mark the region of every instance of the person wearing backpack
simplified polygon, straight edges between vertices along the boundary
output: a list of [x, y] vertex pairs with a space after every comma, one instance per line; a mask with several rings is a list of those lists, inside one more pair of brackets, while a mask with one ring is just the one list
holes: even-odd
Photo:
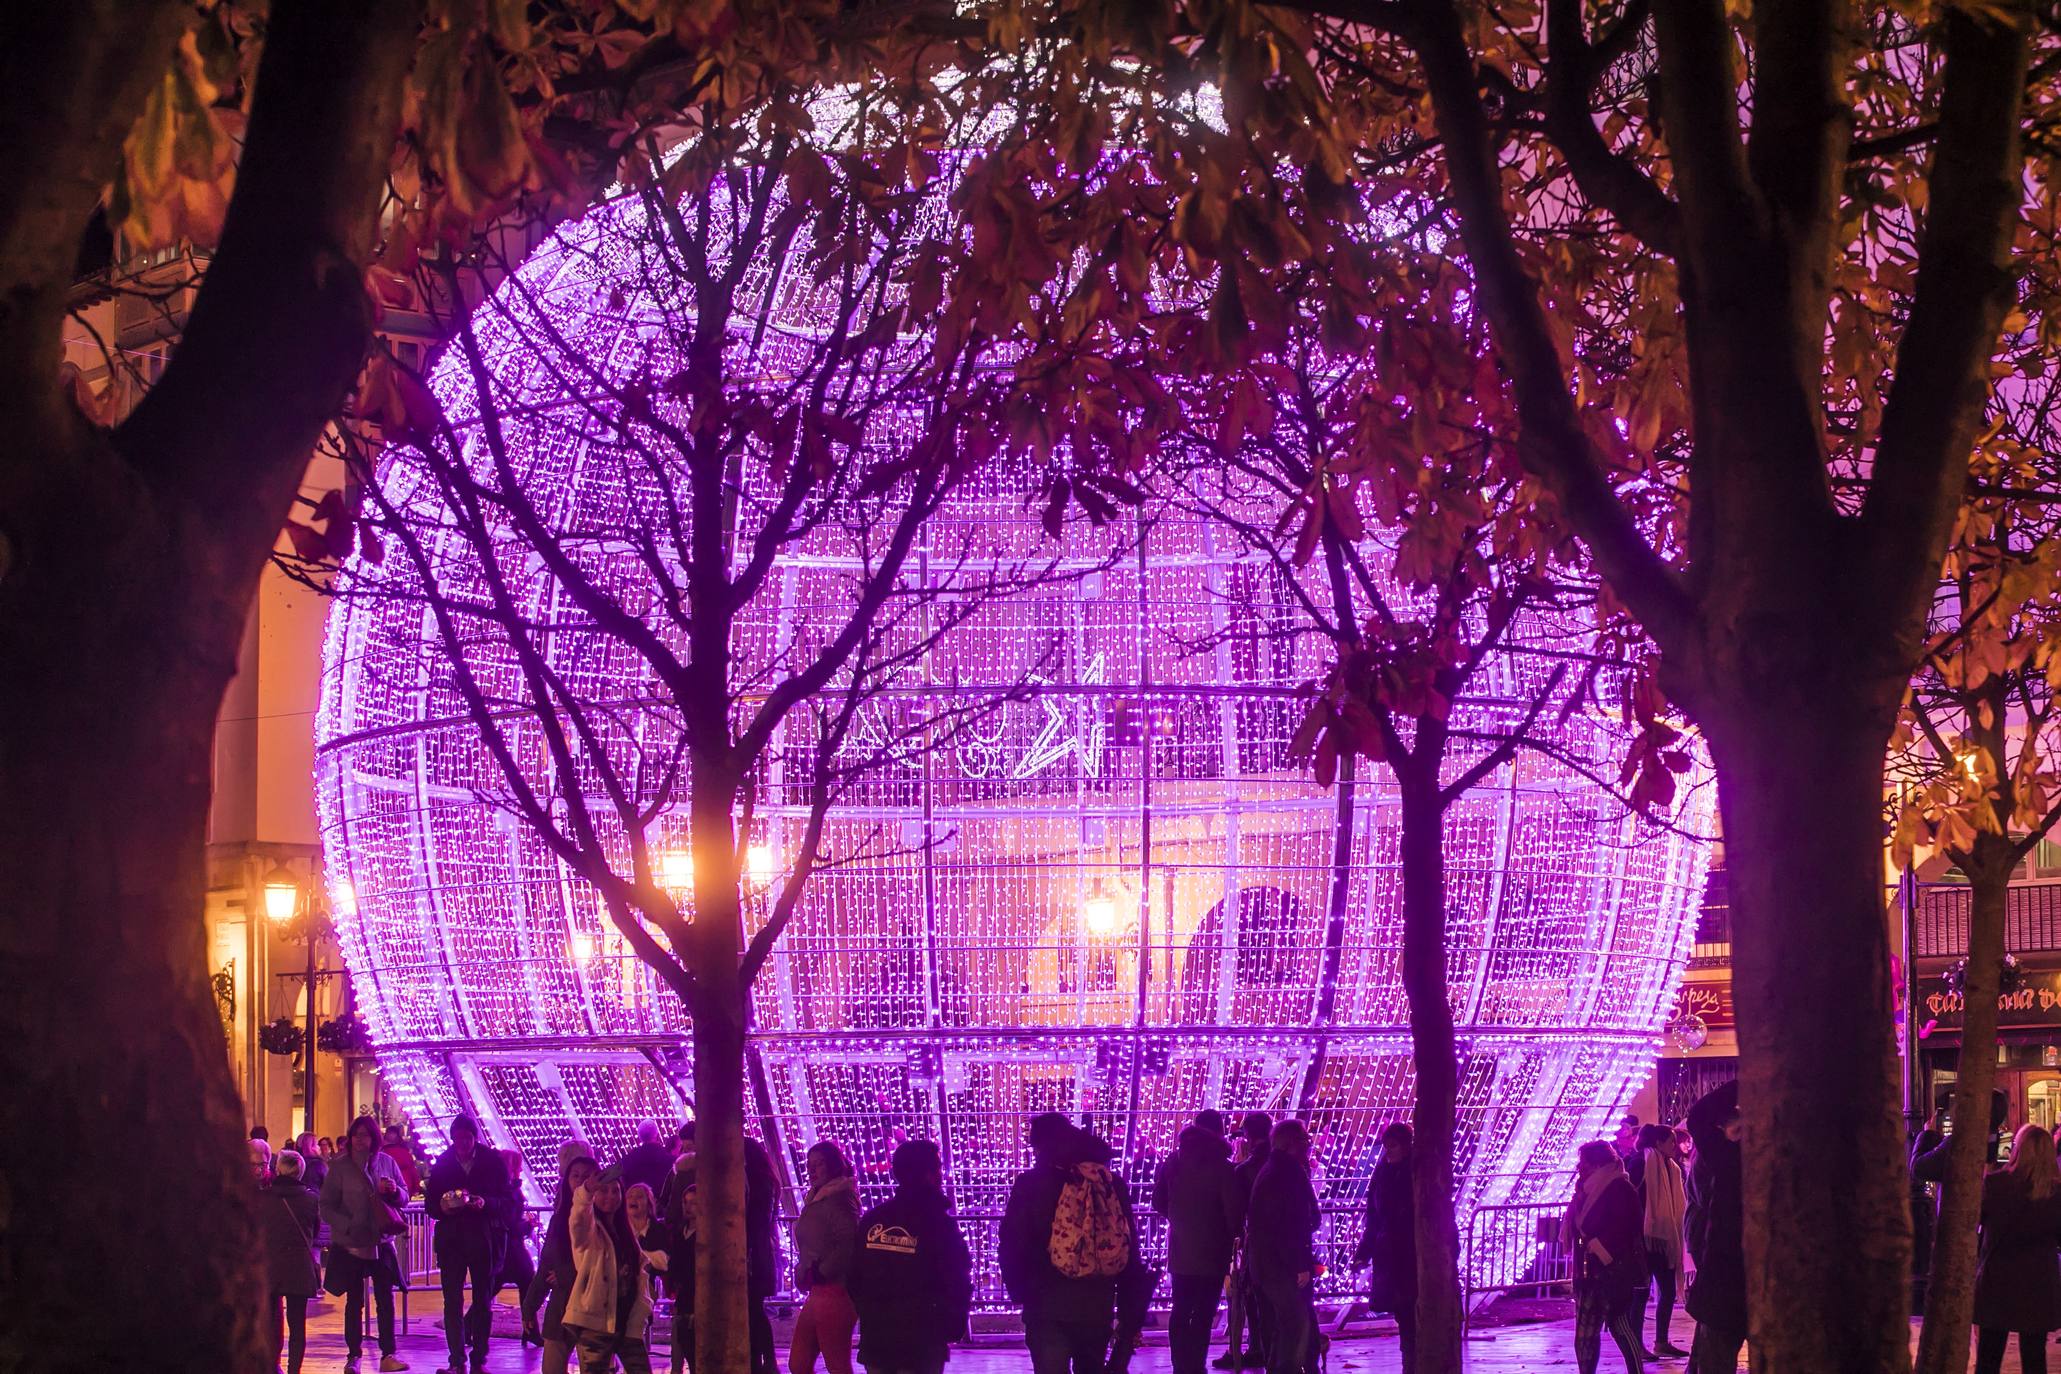
[[1082, 1135], [1062, 1114], [1046, 1112], [1030, 1121], [1029, 1139], [1035, 1163], [1013, 1181], [1000, 1231], [999, 1258], [1007, 1292], [1022, 1308], [1026, 1341], [1035, 1374], [1104, 1374], [1115, 1312], [1116, 1280], [1130, 1264], [1131, 1244], [1125, 1209], [1109, 1170], [1086, 1160]]
[[941, 1156], [934, 1142], [919, 1139], [900, 1143], [890, 1162], [897, 1193], [860, 1218], [860, 1244], [848, 1289], [860, 1316], [858, 1357], [868, 1374], [941, 1374], [953, 1343], [966, 1336], [973, 1291], [971, 1254], [944, 1192]]
[[1266, 1162], [1255, 1180], [1247, 1212], [1244, 1250], [1253, 1294], [1269, 1315], [1268, 1374], [1304, 1374], [1316, 1335], [1313, 1300], [1316, 1260], [1313, 1237], [1321, 1219], [1309, 1172], [1310, 1137], [1303, 1122], [1287, 1118], [1274, 1126]]

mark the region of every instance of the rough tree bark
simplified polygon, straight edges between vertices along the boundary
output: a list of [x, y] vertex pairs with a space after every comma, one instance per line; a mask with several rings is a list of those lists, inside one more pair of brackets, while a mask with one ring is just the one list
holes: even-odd
[[1415, 1086], [1412, 1153], [1418, 1279], [1416, 1356], [1411, 1374], [1453, 1374], [1461, 1368], [1464, 1321], [1457, 1268], [1459, 1246], [1453, 1200], [1453, 1138], [1458, 1075], [1455, 1029], [1447, 975], [1443, 822], [1446, 807], [1437, 771], [1443, 749], [1430, 746], [1421, 735], [1429, 722], [1421, 722], [1417, 749], [1429, 757], [1429, 765], [1414, 760], [1396, 770], [1402, 802], [1401, 849], [1404, 927], [1402, 981], [1408, 998]]
[[[110, 3], [24, 6], [10, 16], [0, 103], [11, 127], [39, 133], [7, 141], [0, 168], [11, 191], [0, 221], [0, 672], [0, 1075], [17, 1107], [0, 1127], [0, 1368], [127, 1368], [141, 1356], [169, 1370], [257, 1371], [266, 1346], [250, 1243], [242, 1118], [204, 968], [202, 907], [213, 726], [255, 588], [315, 439], [359, 370], [371, 327], [361, 282], [414, 34], [413, 8], [391, 1], [353, 9], [286, 2], [273, 5], [237, 193], [187, 337], [158, 391], [116, 431], [96, 430], [76, 413], [56, 382], [73, 252], [148, 88], [165, 71], [186, 7]], [[122, 1188], [104, 1186], [110, 1141], [150, 1140], [122, 1162]], [[109, 1259], [113, 1236], [129, 1262]]]
[[2011, 291], [2007, 253], [2022, 191], [2018, 137], [2031, 11], [1941, 18], [1942, 92], [1917, 275], [1861, 516], [1843, 513], [1827, 486], [1822, 396], [1827, 295], [1852, 121], [1845, 86], [1857, 15], [1849, 5], [1757, 8], [1752, 33], [1757, 69], [1751, 136], [1741, 124], [1737, 34], [1716, 0], [1670, 0], [1654, 7], [1658, 102], [1669, 150], [1669, 193], [1639, 218], [1663, 220], [1681, 281], [1693, 420], [1686, 574], [1664, 562], [1618, 502], [1583, 422], [1507, 210], [1496, 142], [1478, 87], [1464, 16], [1454, 4], [1407, 6], [1395, 23], [1422, 56], [1465, 255], [1520, 415], [1519, 451], [1589, 548], [1599, 572], [1662, 649], [1663, 685], [1705, 730], [1717, 768], [1733, 904], [1746, 1162], [1746, 1241], [1754, 1368], [1872, 1374], [1908, 1368], [1908, 1211], [1890, 1026], [1882, 812], [1885, 747], [1919, 651], [1985, 394], [1989, 359]]
[[749, 1367], [747, 1192], [744, 1147], [745, 1098], [746, 992], [737, 974], [743, 949], [733, 810], [737, 789], [724, 765], [699, 758], [695, 763], [691, 817], [695, 875], [695, 997], [692, 1005], [697, 1189], [695, 1368], [739, 1374]]
[[1858, 702], [1845, 690], [1733, 696], [1700, 709], [1717, 767], [1734, 925], [1734, 990], [1740, 1030], [1740, 1101], [1747, 1125], [1746, 1234], [1749, 1308], [1757, 1368], [1881, 1371], [1907, 1367], [1909, 1242], [1900, 1097], [1893, 1057], [1881, 814], [1883, 757], [1895, 705], [1887, 682], [1874, 702]]
[[1964, 867], [1971, 886], [1971, 913], [1963, 992], [1964, 1006], [1952, 1114], [1954, 1126], [1926, 1290], [1924, 1319], [1916, 1363], [1918, 1374], [1961, 1374], [1968, 1362], [1982, 1184], [1995, 1078], [2001, 965], [2003, 959], [2009, 879], [2019, 854], [2005, 837], [1980, 833]]

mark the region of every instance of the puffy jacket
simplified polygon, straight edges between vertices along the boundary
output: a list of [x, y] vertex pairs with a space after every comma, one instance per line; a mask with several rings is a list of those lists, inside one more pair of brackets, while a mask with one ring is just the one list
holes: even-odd
[[1191, 1125], [1181, 1132], [1176, 1153], [1161, 1167], [1153, 1189], [1152, 1207], [1169, 1222], [1168, 1268], [1171, 1273], [1187, 1276], [1223, 1275], [1231, 1264], [1242, 1213], [1242, 1196], [1227, 1142], [1211, 1130]]
[[972, 1296], [972, 1263], [968, 1246], [943, 1194], [932, 1190], [903, 1188], [890, 1200], [866, 1213], [859, 1221], [859, 1246], [847, 1285], [860, 1319], [858, 1358], [865, 1367], [895, 1370], [923, 1369], [948, 1358], [949, 1344], [965, 1337]]
[[811, 1193], [794, 1226], [797, 1286], [804, 1291], [820, 1283], [843, 1284], [849, 1275], [860, 1241], [860, 1212], [855, 1181], [848, 1176], [829, 1181]]
[[584, 1186], [571, 1196], [568, 1224], [575, 1274], [562, 1323], [633, 1339], [641, 1338], [651, 1313], [652, 1303], [645, 1269], [640, 1259], [631, 1261], [628, 1275], [613, 1232], [596, 1213], [590, 1189]]

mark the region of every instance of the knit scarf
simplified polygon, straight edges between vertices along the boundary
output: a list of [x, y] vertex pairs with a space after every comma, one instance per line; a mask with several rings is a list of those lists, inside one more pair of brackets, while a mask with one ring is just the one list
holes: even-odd
[[1683, 1266], [1686, 1194], [1681, 1168], [1674, 1159], [1658, 1150], [1650, 1148], [1644, 1151], [1644, 1237], [1662, 1251], [1670, 1268], [1679, 1272]]
[[1614, 1159], [1610, 1164], [1598, 1167], [1579, 1181], [1574, 1198], [1563, 1221], [1563, 1242], [1572, 1247], [1581, 1236], [1583, 1224], [1596, 1202], [1614, 1181], [1629, 1179], [1621, 1162]]

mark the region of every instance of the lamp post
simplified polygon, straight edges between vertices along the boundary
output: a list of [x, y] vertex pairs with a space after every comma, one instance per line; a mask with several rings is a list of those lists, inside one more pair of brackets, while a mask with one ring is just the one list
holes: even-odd
[[[317, 931], [310, 910], [303, 924], [306, 949], [304, 984], [306, 1003], [306, 1020], [303, 1070], [304, 1086], [303, 1131], [314, 1132], [317, 1091]], [[282, 929], [304, 911], [303, 892], [300, 880], [293, 870], [281, 865], [275, 867], [264, 880], [264, 904], [267, 917]]]

